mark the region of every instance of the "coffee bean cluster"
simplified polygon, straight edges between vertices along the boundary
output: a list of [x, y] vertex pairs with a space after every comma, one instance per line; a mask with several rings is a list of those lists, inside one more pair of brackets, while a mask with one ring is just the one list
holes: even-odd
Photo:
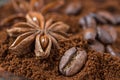
[[117, 20], [116, 17], [110, 13], [105, 11], [99, 11], [101, 12], [91, 13], [85, 16], [79, 20], [79, 24], [82, 26], [83, 30], [83, 38], [88, 41], [89, 47], [98, 52], [104, 53], [105, 52], [109, 53], [114, 56], [118, 56], [120, 54], [118, 53], [112, 48], [111, 44], [112, 44], [116, 41], [117, 35], [117, 33], [114, 27], [115, 24], [118, 24], [119, 20], [118, 22], [118, 18]]
[[[82, 35], [83, 33], [83, 38], [88, 41], [88, 44], [90, 48], [96, 51], [101, 53], [105, 53], [105, 52], [109, 53], [113, 56], [120, 56], [112, 47], [111, 45], [116, 41], [117, 37], [117, 33], [114, 27], [113, 26], [119, 23], [118, 19], [116, 19], [116, 17], [110, 13], [109, 12], [101, 11], [100, 12], [92, 13], [91, 13], [85, 16], [79, 20], [79, 24], [82, 26], [83, 30]], [[72, 76], [79, 72], [85, 64], [87, 59], [87, 52], [83, 49], [75, 47], [71, 47], [73, 48], [68, 49], [64, 54], [61, 59], [59, 65], [59, 70], [63, 75], [68, 76]]]

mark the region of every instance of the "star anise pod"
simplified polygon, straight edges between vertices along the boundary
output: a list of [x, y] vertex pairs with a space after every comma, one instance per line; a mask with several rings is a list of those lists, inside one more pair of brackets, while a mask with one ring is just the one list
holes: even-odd
[[33, 45], [31, 45], [35, 40], [35, 55], [38, 57], [45, 58], [49, 56], [52, 46], [53, 45], [57, 46], [58, 48], [59, 46], [57, 41], [61, 39], [65, 39], [69, 36], [66, 33], [69, 28], [69, 26], [60, 21], [59, 22], [55, 22], [51, 19], [50, 19], [46, 21], [42, 14], [41, 13], [33, 12], [29, 12], [26, 16], [27, 22], [20, 22], [15, 24], [12, 28], [7, 30], [8, 34], [11, 36], [18, 36], [16, 40], [14, 42], [10, 47], [9, 49], [13, 51], [15, 53], [21, 54], [22, 53], [26, 53], [27, 50], [28, 52], [29, 47]]
[[45, 5], [45, 1], [43, 0], [28, 0], [30, 1], [24, 0], [12, 0], [12, 4], [14, 9], [17, 13], [10, 16], [9, 16], [1, 21], [0, 24], [2, 26], [8, 23], [13, 22], [13, 21], [18, 19], [19, 21], [21, 18], [24, 19], [26, 14], [31, 11], [38, 11], [42, 13], [43, 14], [45, 14], [50, 11], [57, 11], [60, 7], [64, 5], [65, 1], [64, 3], [64, 0], [57, 1], [49, 3]]

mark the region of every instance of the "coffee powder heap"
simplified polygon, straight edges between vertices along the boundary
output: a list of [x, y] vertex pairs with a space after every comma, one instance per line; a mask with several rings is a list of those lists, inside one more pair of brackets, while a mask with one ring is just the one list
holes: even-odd
[[[62, 40], [58, 41], [58, 43], [60, 47], [61, 48], [57, 49], [53, 45], [50, 56], [48, 58], [40, 60], [41, 59], [36, 59], [36, 57], [34, 51], [34, 46], [31, 50], [31, 51], [26, 54], [17, 55], [12, 52], [9, 51], [9, 46], [15, 41], [16, 37], [10, 37], [6, 31], [6, 29], [8, 29], [12, 27], [12, 25], [16, 23], [21, 21], [25, 21], [24, 18], [19, 18], [9, 22], [3, 25], [2, 21], [8, 16], [15, 15], [19, 13], [14, 9], [13, 8], [13, 4], [12, 6], [11, 2], [1, 7], [0, 8], [1, 13], [0, 14], [0, 65], [4, 70], [17, 76], [21, 76], [27, 78], [27, 79], [38, 80], [120, 80], [120, 56], [119, 58], [120, 52], [120, 46], [119, 48], [120, 41], [119, 36], [120, 38], [120, 30], [119, 26], [120, 22], [120, 14], [119, 16], [120, 10], [119, 5], [120, 1], [118, 0], [112, 0], [114, 1], [106, 0], [75, 0], [77, 1], [71, 0], [65, 0], [65, 3], [60, 6], [53, 9], [47, 12], [45, 16], [46, 19], [52, 18], [57, 21], [61, 21], [69, 25], [70, 27], [68, 34], [70, 34], [69, 38], [66, 40]], [[83, 27], [79, 24], [79, 20], [83, 18], [85, 16], [91, 13], [96, 13], [100, 11], [105, 11], [111, 14], [115, 17], [115, 24], [112, 23], [110, 19], [109, 21], [107, 17], [106, 19], [107, 21], [108, 22], [104, 23], [105, 25], [110, 25], [114, 27], [117, 32], [117, 37], [116, 41], [111, 44], [110, 44], [113, 50], [118, 53], [116, 56], [111, 55], [111, 53], [106, 51], [102, 52], [97, 51], [93, 49], [89, 46], [91, 42], [92, 41], [85, 40], [83, 37]], [[59, 64], [61, 59], [66, 51], [73, 47], [76, 47], [81, 49], [82, 50], [86, 51], [87, 55], [87, 58], [85, 63], [77, 73], [72, 76], [68, 77], [62, 74], [59, 69]], [[49, 4], [53, 1], [56, 1], [54, 0], [46, 0], [43, 6]], [[102, 25], [104, 24], [103, 23], [99, 23], [97, 24]], [[75, 6], [75, 4], [78, 5], [78, 2], [80, 6]], [[75, 10], [72, 13], [71, 10]]]

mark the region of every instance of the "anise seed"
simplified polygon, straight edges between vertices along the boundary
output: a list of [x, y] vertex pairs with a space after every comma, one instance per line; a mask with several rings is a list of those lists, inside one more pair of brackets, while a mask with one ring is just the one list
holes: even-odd
[[44, 50], [47, 48], [49, 41], [48, 37], [45, 35], [44, 35], [40, 37], [40, 42], [43, 49]]

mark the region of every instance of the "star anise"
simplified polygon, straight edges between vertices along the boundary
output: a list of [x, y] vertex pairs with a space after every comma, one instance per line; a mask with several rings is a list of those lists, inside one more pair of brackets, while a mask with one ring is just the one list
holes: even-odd
[[20, 53], [18, 54], [25, 53], [26, 53], [27, 49], [29, 49], [29, 48], [34, 41], [35, 39], [35, 55], [38, 57], [45, 58], [49, 56], [52, 46], [53, 45], [57, 46], [58, 49], [59, 46], [57, 41], [61, 39], [66, 39], [68, 37], [67, 33], [66, 33], [69, 28], [69, 26], [60, 21], [59, 22], [55, 22], [51, 19], [50, 19], [46, 21], [45, 20], [45, 19], [41, 13], [33, 12], [29, 12], [26, 16], [27, 22], [23, 22], [15, 23], [17, 24], [13, 25], [13, 28], [7, 30], [7, 31], [10, 36], [18, 36], [16, 40], [14, 42], [10, 47], [9, 49], [13, 51], [15, 53]]
[[7, 17], [8, 18], [3, 19], [1, 23], [0, 21], [0, 25], [2, 25], [2, 26], [8, 23], [12, 22], [17, 19], [20, 20], [21, 18], [24, 19], [26, 14], [31, 11], [37, 11], [43, 13], [41, 14], [45, 14], [50, 11], [57, 11], [60, 7], [64, 5], [64, 0], [57, 1], [49, 3], [45, 5], [45, 1], [43, 0], [29, 0], [31, 1], [23, 0], [12, 0], [12, 4], [14, 9], [17, 13]]

